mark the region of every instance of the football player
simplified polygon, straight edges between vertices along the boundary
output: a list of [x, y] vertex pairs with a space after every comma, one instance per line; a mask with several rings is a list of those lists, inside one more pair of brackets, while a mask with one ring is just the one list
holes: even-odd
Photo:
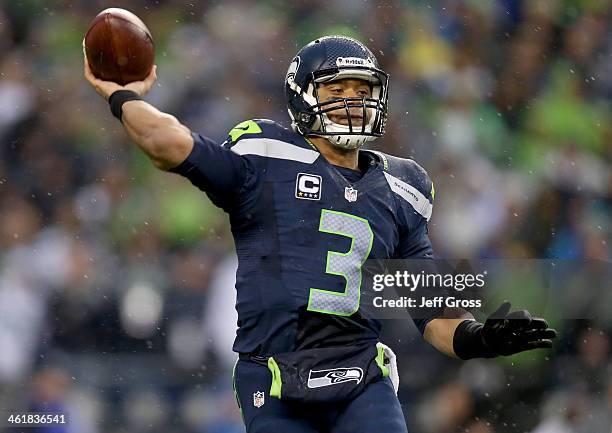
[[[340, 36], [318, 38], [301, 49], [291, 63], [285, 79], [286, 102], [291, 120], [290, 130], [271, 120], [247, 120], [233, 127], [223, 145], [190, 130], [171, 115], [162, 112], [140, 98], [148, 92], [156, 79], [155, 66], [146, 80], [122, 86], [94, 78], [85, 59], [85, 77], [110, 106], [112, 114], [121, 120], [128, 134], [157, 167], [186, 177], [229, 215], [239, 261], [236, 284], [239, 327], [233, 349], [240, 355], [234, 373], [234, 386], [248, 432], [332, 432], [337, 433], [406, 432], [406, 424], [396, 394], [397, 381], [391, 381], [393, 351], [378, 343], [380, 322], [366, 317], [360, 308], [363, 263], [367, 258], [431, 259], [433, 255], [427, 225], [432, 212], [434, 187], [425, 170], [413, 161], [363, 149], [364, 144], [385, 134], [389, 79], [370, 50], [356, 39]], [[511, 311], [507, 301], [483, 325], [468, 314], [451, 320], [435, 314], [415, 319], [416, 325], [427, 341], [445, 354], [463, 359], [508, 355], [533, 348], [550, 347], [555, 334], [543, 319], [532, 318], [527, 311]]]

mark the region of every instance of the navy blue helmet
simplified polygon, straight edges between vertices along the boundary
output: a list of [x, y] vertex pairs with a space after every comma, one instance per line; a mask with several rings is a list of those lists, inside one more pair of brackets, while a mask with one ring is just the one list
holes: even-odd
[[[379, 68], [377, 59], [365, 45], [355, 39], [343, 36], [326, 36], [309, 43], [299, 51], [289, 67], [285, 81], [285, 91], [288, 108], [294, 130], [303, 135], [312, 135], [323, 136], [339, 147], [350, 149], [360, 147], [366, 142], [383, 135], [387, 118], [388, 84], [388, 75]], [[345, 78], [355, 78], [367, 81], [372, 87], [371, 97], [336, 98], [323, 102], [318, 99], [317, 84], [338, 80]], [[348, 126], [331, 121], [327, 113], [339, 109], [346, 109]], [[361, 108], [363, 113], [361, 125], [353, 125], [349, 109], [354, 112], [356, 108]]]

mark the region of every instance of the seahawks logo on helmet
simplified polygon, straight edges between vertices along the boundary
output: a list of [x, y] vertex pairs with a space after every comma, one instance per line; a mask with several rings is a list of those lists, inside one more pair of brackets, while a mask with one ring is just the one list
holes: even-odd
[[353, 381], [358, 382], [355, 384], [359, 384], [363, 378], [363, 369], [356, 367], [352, 367], [350, 368], [340, 368], [324, 370], [310, 370], [307, 386], [312, 389]]
[[293, 81], [294, 81], [295, 76], [300, 64], [300, 60], [299, 56], [294, 58], [294, 59], [290, 65], [286, 75], [286, 82]]
[[[387, 116], [388, 96], [388, 75], [378, 67], [378, 63], [372, 52], [362, 43], [352, 38], [341, 36], [326, 36], [310, 43], [300, 50], [290, 65], [285, 79], [285, 92], [289, 114], [292, 120], [292, 126], [295, 131], [303, 135], [314, 135], [324, 137], [341, 148], [354, 149], [384, 134]], [[320, 101], [316, 89], [319, 84], [346, 78], [355, 78], [367, 81], [371, 84], [372, 92], [371, 97], [336, 98], [328, 101]], [[358, 125], [350, 123], [346, 125], [333, 122], [327, 114], [332, 111], [340, 110], [338, 102], [344, 102], [344, 107], [347, 111], [347, 117], [350, 117], [349, 107], [353, 109], [362, 109], [367, 120]]]

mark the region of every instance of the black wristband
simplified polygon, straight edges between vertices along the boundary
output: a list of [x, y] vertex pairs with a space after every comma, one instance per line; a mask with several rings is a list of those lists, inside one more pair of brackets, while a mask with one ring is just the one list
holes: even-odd
[[110, 107], [111, 113], [118, 119], [122, 122], [122, 107], [125, 102], [133, 100], [142, 100], [142, 98], [136, 93], [130, 90], [117, 90], [111, 94], [108, 100]]
[[481, 323], [474, 320], [465, 320], [458, 325], [455, 331], [453, 339], [453, 349], [456, 355], [461, 359], [465, 360], [473, 358], [492, 358], [498, 355], [486, 346], [482, 338], [481, 331], [484, 325]]

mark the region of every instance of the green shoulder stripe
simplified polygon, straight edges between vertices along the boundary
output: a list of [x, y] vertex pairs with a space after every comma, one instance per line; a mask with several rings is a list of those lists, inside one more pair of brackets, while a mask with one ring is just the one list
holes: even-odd
[[228, 133], [232, 143], [233, 142], [237, 141], [242, 135], [247, 134], [255, 134], [262, 133], [262, 129], [260, 127], [255, 121], [251, 120], [247, 120], [242, 122], [237, 125]]

